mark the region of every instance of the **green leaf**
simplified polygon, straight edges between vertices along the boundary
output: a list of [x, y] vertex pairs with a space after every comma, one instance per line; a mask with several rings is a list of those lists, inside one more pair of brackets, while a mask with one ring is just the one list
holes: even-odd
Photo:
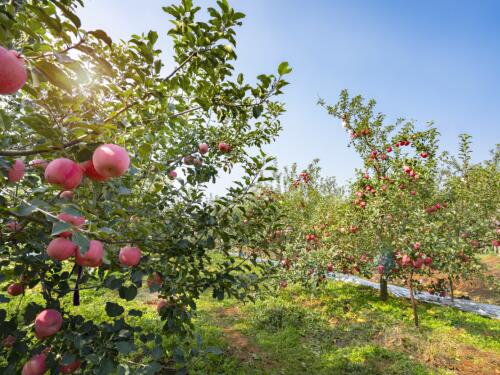
[[115, 344], [116, 349], [121, 353], [124, 354], [128, 354], [134, 351], [135, 351], [135, 345], [130, 341], [117, 341]]
[[55, 0], [51, 0], [61, 11], [64, 15], [66, 17], [73, 22], [73, 24], [78, 28], [82, 27], [81, 26], [81, 22], [78, 16], [69, 10], [66, 6], [62, 5], [59, 1]]
[[60, 221], [53, 223], [52, 233], [51, 231], [51, 236], [55, 236], [59, 234], [67, 231], [71, 229], [72, 227], [72, 225], [68, 223]]
[[69, 93], [71, 93], [74, 86], [77, 84], [69, 78], [64, 71], [55, 65], [49, 62], [45, 61], [41, 61], [35, 64], [35, 68], [43, 74], [49, 82], [58, 87]]
[[120, 297], [128, 301], [130, 301], [134, 299], [137, 295], [137, 288], [134, 286], [132, 285], [127, 287], [123, 286], [119, 289], [119, 293]]
[[99, 29], [97, 30], [91, 31], [88, 33], [103, 41], [111, 48], [113, 43], [112, 40], [105, 31]]
[[262, 113], [264, 108], [263, 109], [263, 105], [255, 105], [252, 110], [254, 118], [258, 118]]
[[143, 315], [142, 311], [135, 309], [133, 309], [128, 312], [128, 315], [132, 316], [141, 317]]
[[220, 348], [214, 347], [208, 347], [204, 350], [208, 353], [214, 354], [215, 355], [219, 355], [223, 354], [223, 352]]
[[89, 239], [79, 232], [76, 232], [72, 234], [72, 242], [79, 247], [80, 254], [83, 255], [88, 251], [90, 243]]
[[106, 302], [105, 310], [108, 316], [111, 317], [116, 317], [124, 313], [124, 308], [118, 304], [111, 302]]
[[50, 123], [49, 119], [39, 114], [29, 114], [31, 115], [24, 116], [20, 118], [20, 121], [28, 126], [37, 133], [43, 136], [59, 143], [61, 138], [62, 133]]
[[291, 66], [290, 68], [288, 62], [283, 62], [279, 65], [278, 69], [278, 73], [282, 76], [283, 75], [289, 74], [292, 70]]

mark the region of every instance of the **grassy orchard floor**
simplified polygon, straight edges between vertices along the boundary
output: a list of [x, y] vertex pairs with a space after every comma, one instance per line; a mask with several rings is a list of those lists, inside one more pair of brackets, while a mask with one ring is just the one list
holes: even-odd
[[[200, 300], [198, 317], [195, 322], [196, 330], [202, 337], [204, 347], [219, 347], [224, 355], [210, 354], [191, 360], [189, 374], [364, 374], [368, 375], [385, 374], [500, 374], [500, 322], [449, 308], [419, 304], [422, 327], [418, 331], [413, 325], [410, 305], [407, 300], [390, 299], [387, 303], [379, 302], [375, 290], [337, 282], [328, 282], [322, 289], [312, 293], [296, 286], [282, 290], [274, 296], [268, 295], [255, 304], [244, 304], [231, 300], [215, 301], [207, 295]], [[161, 322], [156, 314], [155, 297], [143, 290], [134, 302], [122, 301], [110, 292], [82, 291], [82, 306], [73, 308], [77, 312], [96, 321], [109, 321], [104, 310], [105, 301], [113, 301], [144, 312], [141, 318], [128, 316], [125, 320], [141, 325], [151, 332], [160, 330]], [[165, 336], [164, 343], [168, 348], [178, 342], [175, 338]], [[18, 301], [19, 296], [6, 306], [14, 313]], [[23, 304], [39, 298], [34, 294], [24, 297]], [[136, 356], [125, 359], [139, 362], [146, 359]], [[71, 306], [71, 295], [63, 301], [65, 306]], [[195, 346], [195, 339], [183, 346]]]

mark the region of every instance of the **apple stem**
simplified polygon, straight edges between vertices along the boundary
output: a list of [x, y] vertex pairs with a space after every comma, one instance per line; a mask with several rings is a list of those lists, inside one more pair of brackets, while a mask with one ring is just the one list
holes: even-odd
[[73, 297], [73, 306], [80, 306], [80, 302], [79, 283], [83, 267], [79, 265], [77, 267], [78, 271]]

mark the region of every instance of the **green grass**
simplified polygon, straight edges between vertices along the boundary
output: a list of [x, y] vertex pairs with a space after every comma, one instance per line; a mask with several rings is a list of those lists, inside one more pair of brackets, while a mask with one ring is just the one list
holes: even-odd
[[[296, 285], [272, 294], [263, 295], [255, 304], [244, 304], [233, 300], [215, 301], [207, 294], [198, 301], [198, 315], [195, 321], [195, 334], [202, 337], [202, 349], [221, 348], [222, 354], [205, 353], [189, 359], [189, 374], [207, 375], [214, 374], [270, 374], [364, 374], [368, 375], [413, 374], [460, 374], [468, 370], [478, 374], [493, 374], [500, 365], [500, 322], [450, 308], [419, 304], [421, 326], [418, 330], [413, 325], [411, 307], [408, 301], [392, 298], [387, 302], [380, 302], [374, 290], [338, 282], [328, 282], [321, 290], [309, 291]], [[104, 310], [105, 302], [112, 301], [143, 312], [142, 318], [127, 316], [126, 320], [151, 332], [159, 332], [162, 324], [151, 301], [155, 298], [143, 290], [133, 302], [126, 302], [108, 291], [81, 291], [81, 307], [71, 307], [71, 295], [64, 299], [63, 305], [84, 316], [97, 322], [109, 320]], [[194, 338], [187, 342], [165, 335], [164, 344], [169, 350], [179, 343], [187, 350], [197, 348], [197, 342]], [[33, 301], [42, 302], [38, 293], [26, 294], [21, 305]], [[19, 296], [6, 305], [11, 313], [15, 313]]]
[[500, 322], [453, 309], [430, 305], [419, 305], [421, 326], [418, 330], [413, 324], [409, 301], [392, 299], [386, 303], [380, 302], [373, 290], [348, 284], [331, 282], [322, 290], [313, 292], [297, 287], [289, 288], [273, 296], [267, 296], [255, 304], [244, 305], [235, 301], [215, 302], [207, 297], [199, 302], [199, 314], [196, 325], [206, 345], [223, 347], [225, 356], [207, 356], [196, 361], [191, 368], [191, 374], [372, 374], [454, 374], [468, 370], [480, 374], [493, 374], [500, 362]]

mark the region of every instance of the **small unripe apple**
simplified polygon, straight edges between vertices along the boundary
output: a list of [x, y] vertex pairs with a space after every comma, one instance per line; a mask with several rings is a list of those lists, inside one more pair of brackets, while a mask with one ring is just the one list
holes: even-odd
[[16, 159], [14, 163], [8, 170], [8, 180], [13, 183], [16, 183], [20, 181], [24, 177], [25, 171], [25, 166], [24, 162], [20, 159]]
[[36, 317], [34, 327], [37, 338], [41, 339], [52, 336], [58, 332], [62, 326], [63, 322], [63, 318], [59, 311], [52, 309], [46, 309], [39, 313]]
[[22, 226], [19, 222], [15, 221], [11, 221], [6, 224], [6, 230], [9, 232], [17, 232], [21, 231], [22, 227]]
[[95, 240], [90, 240], [89, 248], [85, 254], [81, 255], [79, 247], [76, 251], [76, 255], [75, 259], [76, 263], [82, 266], [93, 267], [98, 267], [102, 264], [103, 260], [104, 252], [103, 244], [99, 241]]
[[120, 146], [113, 144], [106, 144], [98, 147], [93, 154], [92, 160], [94, 167], [98, 174], [104, 177], [117, 177], [122, 175], [129, 169], [130, 161], [127, 151]]
[[47, 371], [46, 362], [45, 364], [46, 358], [46, 354], [39, 354], [32, 357], [28, 360], [23, 367], [21, 375], [42, 375]]
[[74, 195], [72, 191], [70, 190], [65, 190], [67, 191], [63, 191], [60, 195], [60, 198], [68, 200], [72, 200]]
[[177, 172], [175, 170], [171, 170], [173, 171], [168, 172], [168, 176], [170, 180], [173, 180], [177, 178]]
[[203, 155], [207, 153], [209, 149], [209, 148], [208, 144], [204, 143], [200, 143], [198, 147], [199, 153]]
[[47, 166], [45, 170], [45, 178], [48, 183], [54, 184], [62, 187], [67, 190], [71, 190], [77, 187], [82, 181], [83, 173], [81, 169], [78, 164], [71, 160], [66, 158], [59, 158], [50, 162]]
[[78, 359], [67, 365], [63, 365], [61, 364], [59, 368], [59, 371], [64, 374], [71, 374], [78, 370], [81, 366], [81, 361]]
[[140, 263], [141, 254], [141, 250], [137, 247], [131, 247], [127, 246], [122, 248], [121, 247], [119, 254], [119, 260], [121, 264], [127, 266], [131, 267], [135, 266]]
[[97, 181], [99, 182], [107, 180], [108, 178], [101, 175], [97, 172], [92, 161], [93, 160], [88, 160], [79, 164], [82, 170], [84, 175], [93, 181]]
[[66, 238], [60, 237], [52, 240], [47, 248], [47, 253], [50, 258], [62, 261], [67, 259], [74, 255], [76, 250], [76, 245], [70, 240]]
[[37, 168], [44, 169], [47, 167], [48, 163], [48, 162], [42, 159], [36, 159], [29, 162], [29, 166], [34, 167], [32, 168]]
[[231, 146], [229, 144], [222, 142], [218, 144], [218, 148], [220, 152], [225, 153], [227, 153], [231, 151]]
[[23, 87], [27, 80], [27, 72], [24, 60], [18, 52], [13, 50], [8, 50], [0, 46], [0, 95], [10, 95], [15, 93]]
[[8, 348], [12, 347], [17, 340], [13, 335], [7, 335], [2, 341], [2, 346]]

